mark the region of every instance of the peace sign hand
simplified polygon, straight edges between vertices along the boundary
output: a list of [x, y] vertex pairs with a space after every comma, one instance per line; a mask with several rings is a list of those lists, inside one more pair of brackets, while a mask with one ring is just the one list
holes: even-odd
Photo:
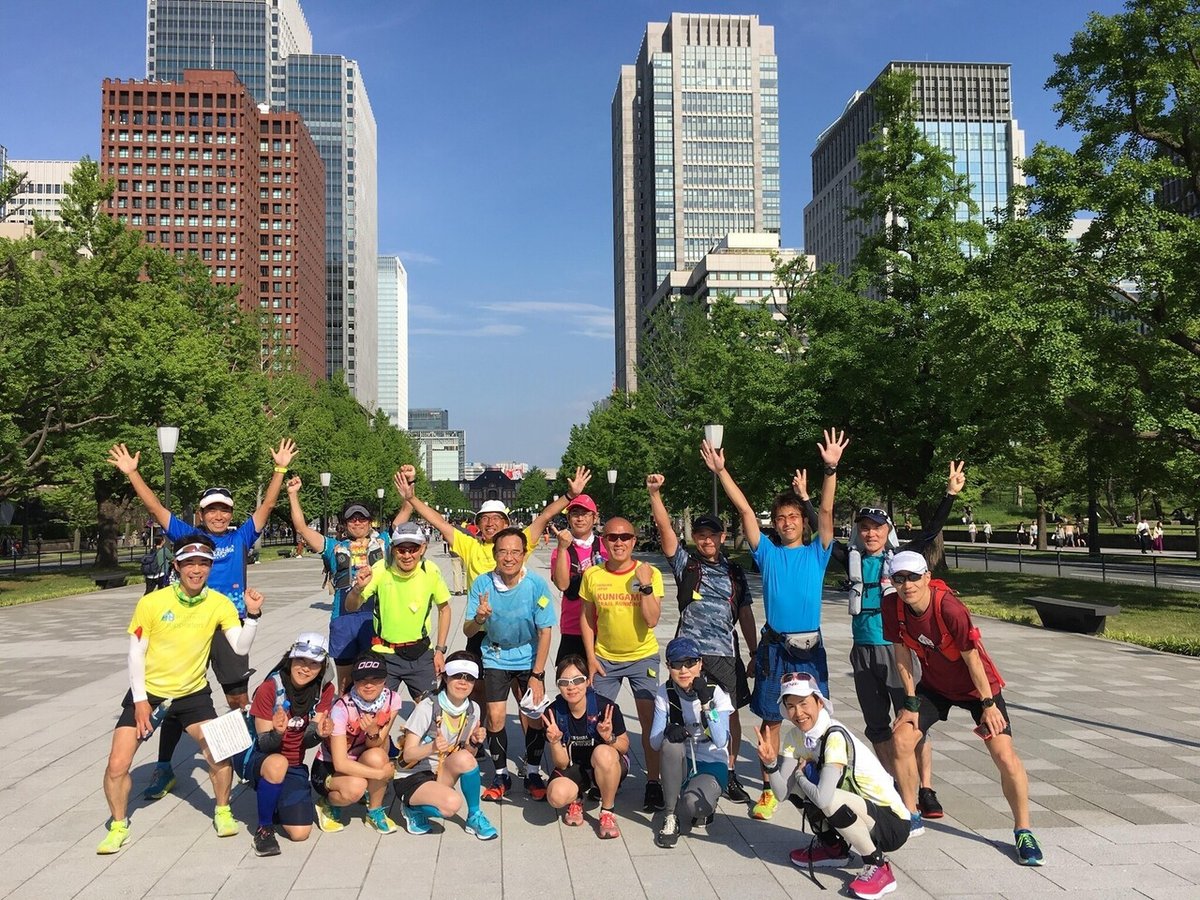
[[758, 741], [757, 749], [759, 758], [763, 765], [769, 768], [774, 766], [778, 756], [777, 752], [771, 742], [769, 734], [763, 729], [756, 725], [754, 731]]
[[605, 715], [601, 717], [597, 723], [597, 733], [602, 740], [607, 744], [611, 744], [613, 740], [613, 727], [612, 718], [614, 707], [611, 703], [606, 709]]
[[556, 718], [551, 713], [547, 712], [542, 715], [542, 720], [545, 730], [545, 738], [547, 742], [551, 744], [560, 743], [563, 738], [563, 734], [557, 724]]
[[492, 612], [489, 600], [489, 592], [483, 592], [480, 597], [479, 603], [474, 618], [477, 624], [483, 625], [490, 616]]
[[953, 496], [961, 492], [965, 484], [965, 476], [963, 471], [965, 466], [965, 461], [951, 461], [949, 468], [949, 476], [947, 482], [947, 493]]
[[793, 491], [803, 500], [808, 500], [807, 477], [807, 469], [796, 469], [792, 482]]

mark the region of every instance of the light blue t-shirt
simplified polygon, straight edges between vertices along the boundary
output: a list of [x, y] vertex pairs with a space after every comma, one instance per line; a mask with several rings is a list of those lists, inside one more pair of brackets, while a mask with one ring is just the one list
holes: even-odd
[[872, 556], [862, 556], [861, 563], [864, 589], [862, 600], [862, 612], [852, 617], [851, 622], [853, 641], [856, 645], [887, 646], [891, 643], [884, 638], [881, 608], [881, 589], [879, 583], [881, 579], [884, 556], [882, 553]]
[[823, 548], [818, 536], [809, 544], [794, 548], [783, 548], [763, 535], [752, 555], [762, 576], [764, 606], [767, 625], [779, 633], [809, 632], [819, 630], [821, 621], [821, 603], [824, 574], [830, 558], [833, 544]]
[[260, 534], [251, 515], [236, 529], [229, 529], [219, 535], [209, 532], [200, 525], [189, 525], [172, 514], [167, 529], [167, 537], [177, 548], [180, 541], [193, 533], [203, 533], [211, 539], [215, 546], [214, 562], [207, 583], [208, 587], [229, 597], [233, 602], [241, 619], [246, 617], [245, 594], [247, 571], [247, 556]]
[[558, 622], [549, 584], [538, 574], [527, 571], [516, 586], [507, 589], [493, 572], [481, 574], [470, 587], [465, 614], [466, 619], [474, 618], [483, 594], [487, 593], [492, 612], [485, 625], [486, 631], [482, 647], [484, 668], [518, 671], [531, 669], [535, 658], [539, 629], [552, 627]]

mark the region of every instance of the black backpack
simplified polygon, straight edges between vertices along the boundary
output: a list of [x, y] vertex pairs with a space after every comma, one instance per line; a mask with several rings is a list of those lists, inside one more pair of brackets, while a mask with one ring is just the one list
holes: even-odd
[[160, 574], [157, 552], [152, 550], [141, 558], [140, 563], [140, 569], [143, 576], [149, 578], [154, 577]]

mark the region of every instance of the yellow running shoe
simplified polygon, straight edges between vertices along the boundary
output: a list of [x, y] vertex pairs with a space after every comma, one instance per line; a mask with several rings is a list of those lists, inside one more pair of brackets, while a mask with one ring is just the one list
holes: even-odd
[[778, 805], [778, 800], [772, 790], [768, 789], [763, 791], [758, 800], [751, 810], [751, 816], [756, 819], [763, 820], [767, 820], [771, 819]]
[[128, 819], [118, 821], [114, 820], [111, 824], [106, 837], [97, 847], [97, 855], [108, 855], [117, 853], [128, 839], [129, 835]]
[[237, 835], [240, 829], [238, 824], [234, 818], [231, 810], [229, 806], [217, 806], [214, 815], [213, 820], [215, 829], [219, 837], [229, 837]]
[[318, 826], [323, 833], [334, 833], [342, 831], [346, 825], [340, 820], [340, 810], [332, 806], [327, 799], [323, 798], [316, 803], [316, 813]]

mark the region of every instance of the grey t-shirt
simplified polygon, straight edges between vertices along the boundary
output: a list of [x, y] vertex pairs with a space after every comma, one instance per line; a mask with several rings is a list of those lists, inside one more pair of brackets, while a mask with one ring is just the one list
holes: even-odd
[[[696, 641], [702, 654], [726, 657], [734, 656], [733, 630], [736, 625], [731, 596], [733, 590], [728, 561], [722, 556], [717, 563], [709, 563], [680, 546], [669, 560], [677, 585], [681, 584], [689, 559], [695, 559], [700, 564], [700, 582], [693, 596], [681, 613], [679, 635], [689, 637]], [[748, 589], [737, 601], [738, 610], [752, 602]]]

